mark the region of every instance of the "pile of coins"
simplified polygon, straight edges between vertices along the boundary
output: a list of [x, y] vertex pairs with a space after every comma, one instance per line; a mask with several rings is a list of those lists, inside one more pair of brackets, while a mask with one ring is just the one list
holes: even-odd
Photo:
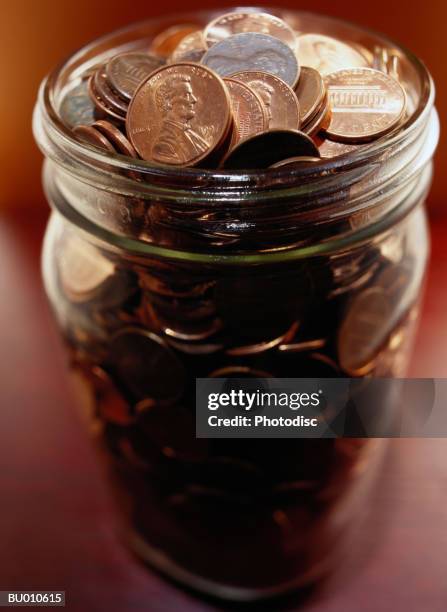
[[68, 93], [61, 106], [61, 115], [79, 139], [107, 151], [145, 160], [152, 164], [179, 167], [195, 166], [204, 168], [251, 169], [301, 164], [347, 153], [400, 127], [406, 115], [406, 93], [399, 79], [399, 57], [378, 46], [372, 51], [358, 44], [339, 40], [322, 34], [297, 32], [285, 21], [271, 14], [249, 10], [219, 16], [203, 28], [180, 24], [160, 33], [147, 51], [128, 51], [116, 54], [85, 77], [85, 81]]

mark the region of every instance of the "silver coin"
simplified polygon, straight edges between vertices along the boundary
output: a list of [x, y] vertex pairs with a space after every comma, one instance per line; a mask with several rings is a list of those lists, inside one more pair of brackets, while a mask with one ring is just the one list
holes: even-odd
[[204, 36], [207, 46], [209, 47], [232, 35], [241, 33], [254, 32], [272, 35], [291, 47], [295, 52], [296, 48], [296, 35], [292, 28], [281, 19], [268, 13], [248, 11], [241, 12], [233, 12], [220, 16], [208, 24], [204, 31]]
[[202, 58], [201, 62], [222, 76], [228, 76], [238, 72], [247, 71], [261, 71], [276, 75], [292, 87], [297, 83], [299, 76], [299, 65], [295, 55], [290, 47], [273, 36], [257, 33], [242, 33], [231, 36], [212, 46]]
[[80, 125], [91, 125], [95, 120], [94, 112], [95, 108], [88, 93], [88, 81], [83, 81], [67, 91], [62, 100], [59, 110], [60, 116], [64, 122], [70, 127], [74, 127]]

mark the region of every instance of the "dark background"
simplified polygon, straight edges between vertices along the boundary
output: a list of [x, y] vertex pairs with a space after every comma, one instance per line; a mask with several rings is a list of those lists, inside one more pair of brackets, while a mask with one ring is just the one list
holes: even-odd
[[[216, 609], [212, 604], [191, 597], [135, 563], [114, 538], [111, 506], [96, 459], [73, 406], [60, 342], [41, 287], [39, 264], [40, 247], [48, 209], [40, 185], [41, 156], [31, 137], [31, 114], [40, 81], [49, 70], [64, 57], [97, 36], [138, 19], [200, 8], [221, 8], [221, 4], [194, 0], [187, 4], [174, 0], [167, 2], [100, 0], [93, 1], [18, 0], [3, 3], [0, 21], [0, 589], [66, 589], [69, 610], [77, 612], [132, 612], [137, 609], [153, 612], [203, 612]], [[375, 496], [371, 501], [372, 521], [370, 530], [364, 533], [364, 559], [354, 566], [341, 584], [330, 584], [304, 604], [305, 612], [422, 612], [445, 612], [447, 605], [447, 440], [401, 440], [391, 441], [388, 459]], [[437, 107], [444, 125], [447, 113], [446, 40], [447, 3], [442, 0], [419, 2], [379, 0], [299, 2], [282, 1], [284, 7], [311, 10], [348, 19], [381, 31], [410, 48], [426, 62], [437, 83]], [[410, 372], [417, 377], [447, 377], [447, 219], [443, 202], [447, 184], [447, 148], [441, 134], [433, 188], [428, 201], [433, 246], [422, 318]]]

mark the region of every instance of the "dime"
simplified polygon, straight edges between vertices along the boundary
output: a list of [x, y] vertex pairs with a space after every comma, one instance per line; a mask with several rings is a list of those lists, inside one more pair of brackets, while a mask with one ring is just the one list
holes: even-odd
[[248, 86], [236, 80], [229, 78], [225, 78], [224, 81], [229, 91], [235, 126], [234, 124], [233, 136], [231, 146], [233, 146], [238, 142], [253, 135], [264, 131], [267, 127], [267, 116], [261, 98]]
[[304, 156], [298, 156], [294, 157], [288, 158], [275, 163], [270, 166], [272, 168], [278, 168], [288, 166], [299, 166], [303, 164], [309, 163], [310, 164], [321, 161], [320, 157]]
[[275, 163], [289, 157], [304, 156], [318, 157], [319, 153], [317, 148], [311, 139], [303, 133], [296, 130], [271, 130], [254, 136], [241, 142], [232, 149], [223, 160], [223, 167], [229, 169], [249, 169], [266, 168], [271, 166]]
[[298, 57], [301, 65], [315, 68], [320, 74], [325, 75], [341, 69], [360, 67], [367, 67], [368, 63], [366, 58], [354, 48], [341, 41], [331, 37], [319, 34], [303, 34], [298, 37]]
[[302, 66], [298, 83], [295, 88], [295, 92], [299, 102], [301, 122], [302, 126], [312, 119], [317, 113], [323, 103], [326, 93], [325, 85], [322, 77], [318, 71], [307, 66]]
[[332, 119], [326, 133], [329, 138], [336, 140], [351, 142], [362, 142], [371, 140], [388, 132], [399, 122], [405, 111], [406, 97], [404, 90], [398, 81], [379, 71], [369, 68], [354, 68], [335, 72], [325, 77], [332, 111]]
[[150, 76], [137, 90], [130, 104], [126, 122], [127, 134], [134, 147], [142, 158], [157, 163], [178, 166], [196, 165], [216, 149], [225, 137], [231, 124], [231, 115], [229, 94], [222, 80], [205, 66], [189, 63], [183, 63], [162, 67]]
[[195, 62], [200, 63], [201, 60], [207, 49], [206, 46], [202, 31], [196, 31], [185, 36], [179, 43], [173, 52], [170, 58], [171, 62], [177, 63], [180, 62]]
[[104, 135], [94, 127], [90, 126], [80, 125], [74, 127], [73, 132], [78, 138], [78, 139], [83, 141], [114, 154], [116, 151], [114, 147]]
[[258, 33], [267, 34], [279, 39], [295, 51], [296, 47], [296, 36], [294, 31], [289, 25], [279, 18], [267, 13], [253, 12], [233, 12], [220, 16], [208, 24], [204, 31], [204, 36], [207, 46], [209, 47], [233, 35], [241, 33]]
[[185, 383], [185, 373], [182, 365], [175, 355], [162, 338], [153, 333], [136, 328], [129, 327], [121, 330], [114, 335], [110, 342], [107, 363], [111, 371], [120, 383], [133, 397], [137, 401], [147, 398], [151, 398], [155, 400], [174, 401], [182, 395]]
[[257, 71], [251, 71], [249, 72], [240, 72], [232, 75], [232, 78], [244, 83], [256, 92], [261, 98], [267, 111], [268, 119], [267, 129], [299, 129], [300, 125], [300, 107], [296, 96], [293, 90], [283, 81], [279, 78], [271, 74]]
[[364, 290], [354, 298], [341, 325], [339, 330], [337, 343], [339, 362], [344, 371], [353, 376], [360, 376], [369, 372], [373, 366], [373, 361], [385, 339], [385, 333], [389, 326], [392, 310], [391, 303], [385, 291], [377, 285]]
[[197, 25], [191, 24], [179, 24], [168, 28], [157, 35], [154, 39], [151, 46], [151, 51], [163, 57], [169, 57], [173, 52], [182, 39], [184, 39], [186, 35], [193, 33], [197, 31]]
[[94, 122], [94, 106], [88, 92], [88, 86], [87, 81], [82, 81], [67, 91], [64, 96], [60, 105], [59, 112], [62, 119], [69, 127], [73, 127], [77, 125], [88, 125]]
[[123, 155], [133, 158], [137, 158], [138, 156], [134, 148], [127, 138], [122, 133], [119, 129], [108, 121], [104, 120], [99, 120], [94, 123], [92, 127], [95, 128], [103, 134], [112, 144], [117, 151]]
[[284, 43], [270, 35], [255, 33], [243, 33], [231, 36], [217, 43], [209, 49], [202, 59], [202, 63], [222, 76], [229, 76], [238, 72], [253, 71], [260, 71], [276, 75], [292, 87], [296, 84], [299, 76], [299, 66], [294, 52]]
[[114, 56], [106, 65], [105, 70], [109, 85], [114, 90], [125, 100], [130, 101], [140, 83], [144, 80], [155, 70], [160, 67], [165, 63], [163, 59], [152, 54], [137, 52], [126, 52]]

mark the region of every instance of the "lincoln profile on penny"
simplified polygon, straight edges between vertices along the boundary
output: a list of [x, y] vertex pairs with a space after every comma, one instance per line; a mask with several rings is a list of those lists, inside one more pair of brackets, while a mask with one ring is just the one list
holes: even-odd
[[163, 118], [159, 134], [152, 148], [152, 156], [155, 161], [167, 164], [185, 164], [206, 152], [209, 147], [209, 143], [191, 127], [191, 121], [195, 116], [195, 106], [198, 100], [194, 95], [191, 83], [191, 78], [187, 75], [170, 75], [170, 76], [162, 81], [155, 91], [155, 104]]

